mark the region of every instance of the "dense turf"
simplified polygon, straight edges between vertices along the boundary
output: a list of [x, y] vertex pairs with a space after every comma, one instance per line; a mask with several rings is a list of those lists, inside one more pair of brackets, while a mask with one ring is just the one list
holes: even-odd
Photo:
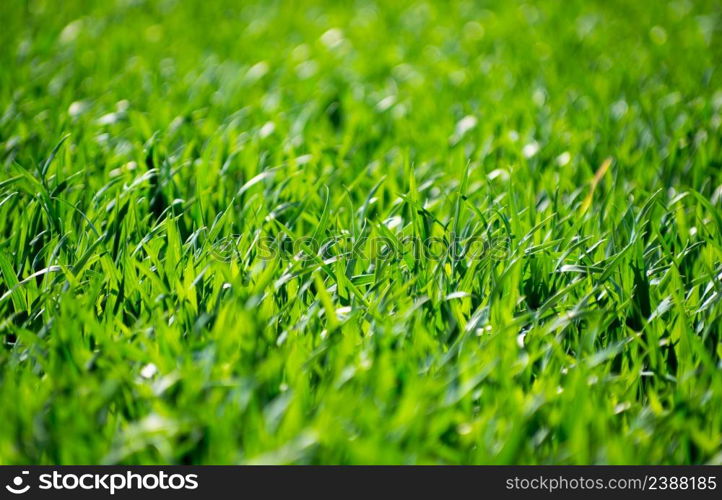
[[94, 3], [7, 0], [0, 2], [0, 354], [0, 463], [722, 463], [722, 88], [722, 7], [715, 1], [384, 2], [105, 1]]

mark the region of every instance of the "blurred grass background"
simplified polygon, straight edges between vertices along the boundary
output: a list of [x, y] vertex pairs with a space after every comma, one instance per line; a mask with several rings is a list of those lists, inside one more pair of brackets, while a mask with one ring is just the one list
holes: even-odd
[[[721, 282], [722, 273], [721, 6], [718, 1], [540, 1], [259, 2], [147, 1], [64, 2], [5, 0], [0, 7], [0, 335], [0, 463], [722, 463]], [[505, 242], [504, 251], [473, 260], [396, 255], [384, 260], [366, 240], [383, 238], [399, 249], [405, 237]], [[260, 237], [282, 245], [307, 237], [346, 239], [362, 256], [302, 247], [269, 259], [259, 256]]]

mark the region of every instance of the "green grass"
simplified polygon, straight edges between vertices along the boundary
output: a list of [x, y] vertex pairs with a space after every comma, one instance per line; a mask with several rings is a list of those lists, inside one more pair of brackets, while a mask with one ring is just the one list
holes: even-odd
[[722, 463], [722, 5], [717, 1], [371, 2], [94, 1], [0, 1], [0, 457], [0, 463]]

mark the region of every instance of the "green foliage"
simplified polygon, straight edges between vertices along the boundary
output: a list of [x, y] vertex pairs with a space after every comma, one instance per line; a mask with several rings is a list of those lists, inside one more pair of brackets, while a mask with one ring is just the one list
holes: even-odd
[[716, 1], [376, 2], [78, 1], [0, 1], [0, 302], [0, 463], [722, 463], [722, 9]]

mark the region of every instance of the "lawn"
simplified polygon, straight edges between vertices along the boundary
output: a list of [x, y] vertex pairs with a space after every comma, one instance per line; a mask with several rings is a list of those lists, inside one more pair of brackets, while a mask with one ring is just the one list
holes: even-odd
[[0, 11], [0, 464], [194, 464], [198, 463], [389, 464], [691, 464], [722, 463], [722, 6], [716, 1], [317, 1], [97, 1], [3, 0]]

